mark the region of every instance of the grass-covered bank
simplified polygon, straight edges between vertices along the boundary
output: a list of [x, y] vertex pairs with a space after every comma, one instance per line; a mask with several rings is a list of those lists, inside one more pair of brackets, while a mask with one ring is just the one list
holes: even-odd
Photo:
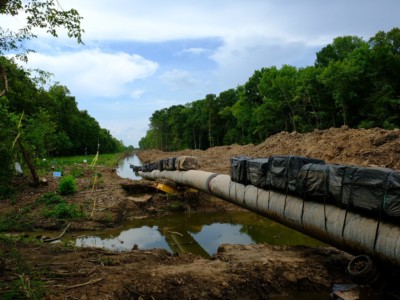
[[[12, 192], [0, 202], [0, 233], [14, 231], [22, 231], [51, 226], [62, 226], [68, 219], [80, 220], [87, 220], [92, 213], [95, 192], [104, 187], [105, 183], [104, 173], [112, 174], [117, 166], [119, 161], [129, 153], [117, 153], [115, 154], [107, 154], [61, 157], [40, 160], [37, 164], [37, 170], [43, 183], [38, 187], [31, 187], [29, 172], [24, 169], [24, 175], [14, 177], [12, 183]], [[107, 184], [111, 184], [119, 177], [115, 176], [107, 180]]]

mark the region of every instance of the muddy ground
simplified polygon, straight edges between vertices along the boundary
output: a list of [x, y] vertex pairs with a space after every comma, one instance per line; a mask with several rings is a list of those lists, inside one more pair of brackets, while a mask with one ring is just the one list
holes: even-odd
[[[332, 285], [351, 282], [345, 270], [352, 256], [331, 247], [293, 247], [262, 245], [221, 245], [217, 253], [210, 260], [189, 254], [172, 254], [160, 249], [149, 250], [133, 249], [129, 252], [117, 253], [99, 249], [77, 248], [70, 245], [61, 237], [58, 244], [42, 243], [49, 237], [31, 236], [20, 240], [16, 245], [5, 240], [0, 243], [0, 298], [5, 298], [13, 293], [25, 298], [70, 299], [268, 299], [277, 295], [298, 295], [304, 292], [329, 294]], [[138, 185], [129, 180], [119, 178], [114, 169], [98, 166], [94, 169], [82, 164], [83, 175], [77, 179], [78, 192], [66, 198], [69, 203], [75, 203], [87, 216], [80, 219], [54, 219], [44, 218], [40, 207], [31, 206], [43, 193], [57, 191], [58, 180], [48, 176], [48, 184], [37, 188], [30, 187], [25, 178], [16, 178], [15, 185], [18, 189], [17, 197], [12, 201], [0, 201], [0, 210], [2, 214], [18, 211], [20, 218], [17, 222], [30, 222], [34, 229], [48, 229], [54, 232], [50, 237], [59, 237], [68, 225], [68, 234], [79, 235], [80, 230], [99, 230], [109, 227], [117, 227], [126, 220], [174, 213], [171, 202], [182, 202], [181, 209], [188, 213], [197, 212], [201, 213], [240, 209], [224, 201], [201, 194], [188, 193], [183, 189], [179, 195], [171, 196], [155, 190], [150, 182], [143, 181]], [[400, 169], [400, 130], [388, 131], [380, 129], [356, 130], [344, 127], [305, 134], [283, 132], [271, 137], [259, 145], [235, 145], [211, 148], [205, 151], [195, 150], [186, 150], [178, 152], [144, 151], [137, 152], [143, 163], [180, 155], [191, 155], [199, 157], [202, 170], [229, 174], [229, 158], [238, 155], [247, 155], [253, 157], [266, 157], [277, 154], [303, 155], [323, 159], [330, 163], [350, 164], [366, 166], [379, 166]], [[93, 189], [93, 176], [96, 172], [101, 175]], [[143, 193], [147, 195], [143, 200]]]

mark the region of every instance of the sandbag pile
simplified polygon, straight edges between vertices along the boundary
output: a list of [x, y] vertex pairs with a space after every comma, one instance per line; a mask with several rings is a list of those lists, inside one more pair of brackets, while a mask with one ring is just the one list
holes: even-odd
[[400, 217], [400, 172], [386, 168], [364, 167], [330, 164], [326, 164], [323, 160], [299, 156], [272, 156], [268, 158], [252, 158], [242, 156], [230, 159], [231, 165], [231, 180], [245, 185], [250, 184], [260, 188], [276, 190], [297, 195], [308, 201], [314, 201], [332, 204], [350, 210], [371, 215], [377, 217], [396, 218]]

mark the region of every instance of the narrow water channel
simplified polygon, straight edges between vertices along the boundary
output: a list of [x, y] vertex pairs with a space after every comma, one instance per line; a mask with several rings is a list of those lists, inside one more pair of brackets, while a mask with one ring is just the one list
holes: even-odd
[[137, 176], [130, 166], [133, 165], [138, 166], [142, 166], [142, 164], [139, 159], [136, 155], [132, 155], [125, 158], [119, 161], [117, 170], [116, 171], [119, 176], [123, 178], [126, 178], [134, 180], [138, 180], [143, 179], [139, 176]]

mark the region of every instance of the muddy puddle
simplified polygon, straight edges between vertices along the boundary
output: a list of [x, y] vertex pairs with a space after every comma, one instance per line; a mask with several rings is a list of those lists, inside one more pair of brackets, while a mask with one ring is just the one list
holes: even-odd
[[75, 241], [75, 245], [81, 247], [97, 247], [117, 251], [129, 251], [133, 249], [145, 249], [162, 248], [172, 253], [183, 253], [187, 252], [208, 257], [216, 253], [219, 246], [226, 243], [235, 244], [249, 244], [266, 243], [272, 245], [297, 245], [320, 246], [324, 244], [298, 232], [250, 212], [224, 212], [218, 213], [177, 214], [168, 216], [141, 219], [128, 222], [121, 228], [103, 231], [98, 233], [89, 232], [87, 233], [81, 232]]

